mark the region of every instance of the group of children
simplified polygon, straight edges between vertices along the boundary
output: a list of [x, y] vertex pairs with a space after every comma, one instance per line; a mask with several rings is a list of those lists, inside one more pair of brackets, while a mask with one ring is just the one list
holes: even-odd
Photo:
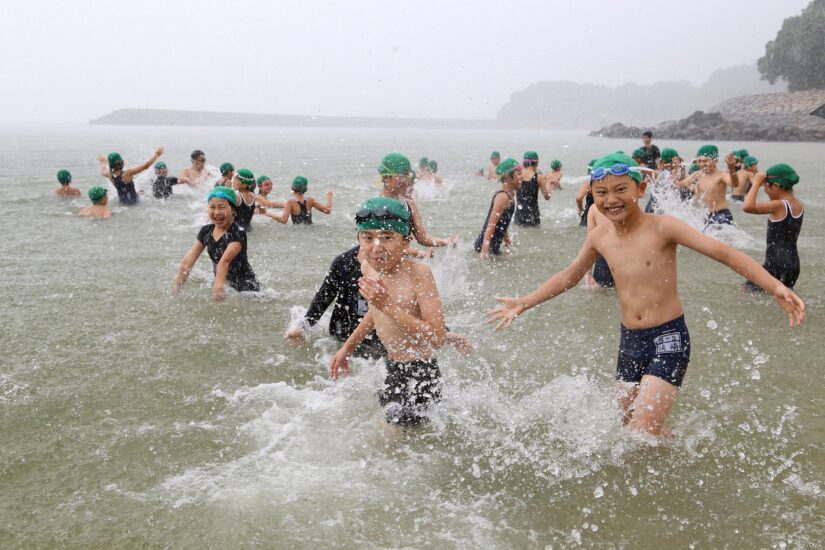
[[[792, 327], [804, 322], [804, 302], [791, 290], [796, 278], [792, 259], [784, 253], [786, 245], [798, 235], [804, 206], [791, 192], [800, 177], [784, 163], [754, 175], [742, 209], [768, 215], [769, 257], [764, 267], [745, 254], [670, 216], [647, 213], [639, 206], [652, 171], [622, 153], [613, 153], [590, 162], [589, 194], [595, 223], [590, 227], [581, 250], [568, 266], [531, 293], [519, 297], [497, 298], [501, 305], [488, 312], [489, 321], [504, 329], [524, 312], [576, 286], [601, 256], [613, 278], [621, 308], [621, 333], [616, 376], [622, 391], [619, 401], [628, 429], [655, 435], [668, 433], [663, 424], [680, 388], [690, 359], [690, 338], [676, 286], [676, 246], [681, 244], [723, 263], [769, 294], [787, 314]], [[291, 328], [285, 336], [291, 342], [303, 341], [305, 326], [314, 324], [332, 301], [337, 301], [329, 330], [343, 345], [330, 361], [329, 372], [332, 379], [349, 373], [349, 357], [355, 354], [385, 357], [388, 372], [379, 400], [389, 422], [404, 425], [421, 423], [441, 394], [441, 375], [434, 352], [448, 342], [467, 354], [473, 349], [465, 337], [447, 330], [436, 283], [429, 268], [410, 246], [413, 238], [426, 247], [455, 245], [457, 237], [438, 239], [427, 234], [411, 192], [416, 175], [404, 154], [386, 154], [377, 168], [382, 180], [382, 196], [367, 200], [354, 214], [358, 245], [337, 258], [307, 314], [306, 325]], [[255, 291], [261, 288], [247, 259], [247, 213], [276, 202], [266, 199], [272, 181], [241, 168], [232, 177], [236, 190], [223, 184], [212, 188], [207, 198], [209, 220], [181, 262], [172, 290], [176, 295], [205, 248], [214, 266], [213, 297], [223, 299], [225, 283], [239, 291]], [[549, 190], [560, 181], [561, 164], [552, 163], [558, 178], [538, 176], [538, 155], [528, 150], [522, 163], [493, 154], [494, 172], [501, 186], [494, 194], [475, 248], [484, 259], [508, 244], [508, 226], [519, 210], [518, 190], [527, 182], [535, 182], [549, 199]], [[730, 182], [714, 172], [718, 151], [708, 145], [699, 150], [700, 175], [688, 184], [700, 199], [710, 193], [715, 214], [726, 204], [714, 193], [719, 181]], [[110, 155], [102, 172], [114, 184], [122, 201], [133, 199], [133, 175], [154, 163], [163, 151], [159, 148], [151, 160], [132, 170], [123, 170], [122, 158]], [[286, 213], [301, 221], [312, 207], [328, 212], [332, 205], [331, 193], [325, 206], [305, 197], [306, 179], [293, 180], [293, 197], [284, 203], [279, 221], [286, 222]], [[688, 177], [676, 153], [656, 158], [657, 169], [678, 173], [677, 187]], [[757, 203], [757, 194], [763, 186], [771, 201]], [[97, 203], [106, 198], [105, 190], [89, 196]], [[257, 183], [265, 198], [250, 196]], [[191, 183], [192, 174], [183, 173], [180, 179]], [[205, 160], [193, 154], [193, 160], [202, 165]], [[528, 205], [524, 217], [533, 217]]]

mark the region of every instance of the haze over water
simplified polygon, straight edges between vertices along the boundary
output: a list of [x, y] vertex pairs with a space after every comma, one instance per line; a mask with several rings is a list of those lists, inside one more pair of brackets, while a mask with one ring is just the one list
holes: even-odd
[[[554, 547], [587, 546], [820, 547], [825, 535], [822, 511], [825, 430], [820, 349], [825, 211], [821, 144], [719, 143], [721, 151], [745, 146], [766, 166], [783, 160], [795, 166], [803, 179], [796, 189], [807, 209], [799, 243], [802, 271], [796, 290], [807, 302], [808, 320], [801, 330], [789, 331], [784, 314], [765, 296], [740, 293], [740, 278], [726, 268], [687, 250], [680, 253], [679, 286], [693, 345], [691, 364], [670, 420], [677, 436], [652, 448], [623, 431], [612, 394], [620, 315], [615, 293], [577, 288], [523, 316], [511, 330], [495, 335], [483, 320], [496, 295], [524, 294], [570, 261], [584, 240], [573, 203], [577, 185], [568, 184], [542, 205], [540, 229], [514, 229], [514, 253], [491, 263], [479, 263], [469, 245], [480, 230], [495, 184], [472, 175], [493, 149], [517, 156], [527, 149], [538, 149], [542, 168], [559, 157], [568, 180], [578, 181], [589, 158], [638, 144], [557, 133], [69, 127], [0, 133], [1, 184], [8, 203], [1, 218], [3, 272], [0, 351], [0, 544], [5, 547], [222, 546], [301, 547]], [[467, 358], [446, 347], [437, 354], [444, 374], [444, 396], [429, 426], [405, 431], [385, 424], [375, 396], [383, 380], [382, 364], [354, 360], [352, 377], [337, 384], [326, 379], [327, 361], [338, 345], [321, 329], [305, 348], [286, 347], [281, 334], [311, 299], [334, 257], [356, 243], [352, 214], [361, 201], [379, 193], [375, 164], [392, 150], [438, 159], [444, 189], [422, 188], [418, 197], [428, 231], [437, 236], [462, 235], [459, 249], [438, 249], [432, 263], [450, 329], [469, 335], [477, 351]], [[213, 167], [227, 160], [274, 178], [274, 197], [286, 197], [292, 176], [308, 176], [311, 196], [335, 191], [332, 215], [316, 214], [313, 228], [285, 227], [256, 215], [248, 255], [264, 289], [257, 297], [230, 292], [225, 304], [210, 300], [211, 268], [204, 254], [179, 299], [168, 295], [177, 266], [206, 218], [204, 193], [177, 193], [164, 203], [146, 197], [137, 208], [117, 207], [108, 223], [91, 223], [75, 215], [86, 199], [65, 203], [51, 199], [57, 168], [69, 168], [82, 191], [100, 183], [95, 156], [117, 149], [129, 165], [144, 161], [158, 144], [167, 147], [163, 158], [176, 175], [193, 148], [202, 148]], [[737, 227], [721, 237], [763, 261], [765, 220], [733, 208]], [[690, 156], [700, 144], [659, 142]], [[685, 209], [677, 214], [694, 221], [699, 211]]]

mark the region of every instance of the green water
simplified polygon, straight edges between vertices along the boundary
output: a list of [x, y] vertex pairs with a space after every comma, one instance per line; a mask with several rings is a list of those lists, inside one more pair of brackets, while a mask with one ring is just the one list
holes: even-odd
[[[807, 324], [791, 332], [784, 315], [768, 298], [740, 293], [738, 275], [690, 251], [680, 252], [679, 287], [692, 339], [692, 361], [670, 420], [677, 436], [657, 447], [635, 440], [623, 431], [612, 396], [620, 312], [614, 293], [577, 288], [526, 315], [508, 332], [494, 335], [483, 321], [496, 296], [527, 292], [570, 261], [584, 240], [576, 219], [573, 184], [543, 203], [540, 229], [514, 229], [514, 254], [494, 263], [479, 263], [471, 250], [495, 185], [472, 175], [494, 148], [507, 155], [537, 149], [543, 166], [560, 157], [568, 177], [582, 176], [587, 160], [615, 149], [632, 150], [638, 144], [557, 133], [80, 127], [0, 131], [0, 185], [6, 198], [0, 250], [3, 266], [0, 353], [0, 547], [344, 547], [523, 548], [565, 547], [823, 547], [825, 526], [822, 513], [825, 427], [821, 349], [825, 236], [824, 145], [809, 144], [720, 143], [722, 150], [746, 147], [766, 166], [782, 160], [795, 166], [803, 178], [796, 191], [807, 207], [799, 246], [803, 269], [796, 290], [807, 301]], [[457, 250], [438, 250], [432, 264], [450, 328], [468, 335], [477, 349], [469, 358], [445, 348], [438, 354], [445, 380], [443, 400], [429, 426], [413, 431], [386, 426], [374, 395], [383, 380], [383, 365], [355, 360], [353, 376], [339, 384], [326, 380], [326, 365], [337, 344], [321, 331], [303, 348], [286, 347], [281, 335], [311, 299], [334, 256], [355, 244], [352, 213], [359, 202], [377, 193], [376, 163], [392, 149], [437, 159], [446, 183], [440, 192], [424, 188], [418, 201], [429, 231], [439, 237], [460, 233], [463, 241]], [[126, 209], [116, 206], [109, 222], [88, 222], [75, 215], [88, 201], [60, 202], [51, 197], [58, 168], [69, 168], [82, 191], [100, 183], [95, 156], [117, 149], [130, 165], [144, 161], [159, 144], [172, 174], [187, 164], [190, 150], [203, 149], [211, 166], [227, 161], [273, 177], [276, 197], [285, 197], [291, 178], [300, 173], [310, 178], [310, 194], [336, 193], [332, 215], [317, 214], [312, 228], [294, 228], [256, 217], [249, 241], [250, 261], [265, 290], [255, 297], [231, 293], [224, 304], [210, 301], [211, 268], [204, 254], [179, 298], [168, 295], [178, 264], [206, 218], [204, 196], [188, 193]], [[720, 237], [763, 261], [765, 219], [733, 208], [737, 227]], [[699, 143], [667, 142], [688, 157]], [[676, 213], [695, 224], [701, 215], [695, 209]]]

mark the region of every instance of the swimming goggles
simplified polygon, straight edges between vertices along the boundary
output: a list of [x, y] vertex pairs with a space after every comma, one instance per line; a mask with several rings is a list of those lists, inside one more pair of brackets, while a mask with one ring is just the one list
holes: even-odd
[[629, 175], [632, 172], [638, 172], [642, 170], [638, 168], [630, 166], [624, 163], [616, 163], [608, 168], [600, 167], [593, 169], [590, 174], [591, 181], [592, 180], [598, 181], [603, 179], [610, 174], [617, 176]]
[[382, 220], [396, 220], [405, 222], [409, 222], [409, 217], [403, 217], [391, 212], [385, 205], [373, 208], [363, 208], [358, 211], [355, 216], [355, 220], [358, 225], [365, 222], [371, 218], [381, 221]]

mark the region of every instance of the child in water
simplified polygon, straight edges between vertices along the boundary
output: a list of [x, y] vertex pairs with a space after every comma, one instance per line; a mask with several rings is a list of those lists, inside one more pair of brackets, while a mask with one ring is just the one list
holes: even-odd
[[172, 294], [176, 296], [205, 247], [212, 261], [215, 277], [211, 295], [217, 300], [222, 300], [225, 296], [223, 284], [227, 283], [238, 292], [260, 290], [260, 286], [252, 269], [247, 260], [247, 247], [246, 232], [242, 231], [235, 222], [235, 217], [238, 201], [235, 191], [227, 187], [221, 186], [214, 188], [207, 197], [209, 219], [212, 223], [203, 226], [197, 236], [196, 242], [183, 258], [172, 288]]
[[779, 306], [786, 311], [792, 328], [804, 321], [804, 304], [800, 298], [747, 255], [711, 237], [702, 234], [674, 217], [644, 213], [637, 202], [644, 196], [645, 186], [637, 164], [625, 155], [615, 153], [601, 158], [595, 163], [591, 176], [596, 209], [611, 223], [596, 226], [589, 234], [580, 252], [568, 267], [554, 275], [530, 294], [516, 298], [496, 298], [502, 304], [488, 313], [490, 322], [498, 322], [496, 329], [508, 327], [521, 313], [576, 286], [600, 254], [607, 259], [614, 277], [621, 308], [622, 324], [616, 377], [620, 384], [620, 404], [624, 412], [624, 420], [630, 430], [654, 435], [669, 434], [663, 424], [673, 404], [689, 362], [690, 340], [677, 290], [676, 247], [681, 244], [716, 260], [751, 280], [761, 288], [772, 294]]
[[79, 213], [79, 215], [87, 218], [96, 219], [110, 219], [111, 213], [107, 206], [108, 200], [107, 190], [104, 188], [99, 186], [95, 186], [88, 191], [88, 195], [93, 205], [83, 208]]
[[495, 255], [499, 254], [501, 245], [509, 246], [508, 229], [515, 210], [515, 193], [521, 184], [521, 166], [513, 158], [508, 158], [497, 165], [496, 170], [502, 187], [494, 193], [482, 230], [474, 244], [474, 249], [479, 252], [481, 259], [488, 259], [491, 254]]
[[[743, 203], [743, 209], [746, 213], [768, 215], [767, 228], [767, 247], [763, 268], [789, 288], [793, 289], [800, 272], [800, 262], [797, 247], [797, 242], [802, 224], [804, 212], [804, 204], [794, 195], [793, 188], [799, 181], [799, 177], [793, 168], [786, 164], [778, 164], [770, 167], [765, 173], [756, 173], [753, 178], [753, 184]], [[765, 202], [757, 202], [757, 196], [762, 186], [770, 200]], [[749, 281], [745, 285], [752, 290], [758, 290], [757, 286]]]
[[384, 197], [369, 199], [356, 214], [356, 225], [362, 258], [362, 276], [359, 282], [359, 291], [368, 303], [368, 311], [355, 330], [331, 360], [329, 370], [332, 378], [337, 380], [340, 370], [345, 375], [349, 374], [348, 359], [358, 345], [374, 329], [387, 351], [387, 373], [384, 390], [378, 395], [388, 422], [403, 425], [417, 424], [425, 420], [425, 408], [440, 399], [441, 387], [441, 375], [433, 352], [445, 343], [446, 328], [439, 295], [433, 275], [425, 264], [404, 258], [404, 252], [410, 242], [411, 220], [408, 210], [400, 201]]
[[164, 199], [170, 197], [173, 193], [173, 186], [184, 183], [188, 183], [187, 179], [183, 177], [179, 178], [168, 176], [168, 169], [166, 165], [163, 161], [157, 161], [154, 167], [155, 177], [152, 182], [152, 192], [155, 199]]
[[326, 204], [322, 204], [312, 197], [304, 197], [308, 187], [308, 180], [302, 176], [296, 176], [292, 183], [292, 188], [293, 196], [287, 201], [283, 211], [280, 215], [266, 214], [271, 218], [283, 224], [287, 223], [291, 216], [293, 224], [304, 225], [312, 225], [312, 210], [313, 208], [327, 214], [331, 212], [333, 200], [333, 192], [326, 192]]
[[256, 182], [254, 175], [250, 170], [242, 168], [235, 173], [234, 186], [239, 197], [236, 213], [236, 222], [239, 227], [246, 232], [250, 232], [252, 228], [251, 222], [256, 210], [256, 197], [254, 193]]
[[60, 187], [54, 191], [54, 196], [58, 198], [73, 198], [81, 196], [81, 192], [78, 188], [71, 186], [72, 177], [69, 171], [64, 169], [57, 172], [57, 179], [60, 184]]
[[547, 181], [548, 190], [562, 190], [561, 181], [563, 176], [561, 160], [553, 159], [550, 165], [551, 169], [550, 173], [545, 175], [546, 183]]
[[134, 182], [134, 177], [146, 170], [163, 154], [163, 147], [159, 147], [154, 153], [152, 157], [141, 165], [124, 170], [124, 161], [120, 154], [116, 152], [110, 153], [107, 157], [99, 156], [98, 159], [101, 164], [101, 175], [109, 180], [117, 191], [119, 203], [122, 205], [136, 205], [139, 201], [138, 194]]

